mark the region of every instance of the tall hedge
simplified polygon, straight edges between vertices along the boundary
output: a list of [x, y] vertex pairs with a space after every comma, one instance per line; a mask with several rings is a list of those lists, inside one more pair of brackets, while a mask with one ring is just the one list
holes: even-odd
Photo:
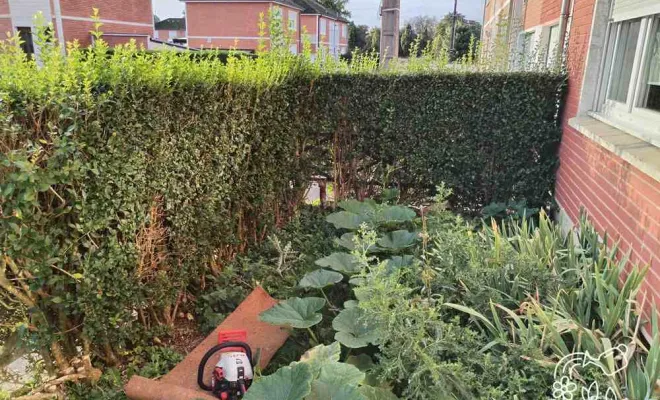
[[220, 273], [224, 262], [296, 214], [311, 175], [324, 173], [337, 182], [336, 193], [361, 195], [385, 184], [382, 179], [385, 166], [395, 166], [389, 181], [410, 196], [423, 197], [442, 180], [455, 189], [455, 206], [471, 211], [493, 200], [525, 197], [533, 205], [550, 200], [560, 131], [556, 120], [562, 76], [546, 74], [498, 74], [452, 73], [398, 74], [354, 73], [345, 64], [317, 63], [277, 52], [254, 59], [231, 59], [224, 65], [211, 57], [193, 60], [166, 52], [146, 55], [129, 46], [108, 56], [101, 43], [89, 53], [70, 46], [67, 58], [45, 45], [40, 65], [23, 57], [15, 43], [4, 43], [0, 60], [0, 237], [0, 300], [23, 304], [31, 317], [29, 332], [36, 346], [49, 349], [60, 365], [81, 346], [113, 363], [120, 351], [169, 325], [185, 292], [200, 285], [206, 272]]

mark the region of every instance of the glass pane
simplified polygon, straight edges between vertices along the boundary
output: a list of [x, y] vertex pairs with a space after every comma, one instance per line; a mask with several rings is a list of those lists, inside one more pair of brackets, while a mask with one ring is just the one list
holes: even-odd
[[655, 29], [651, 32], [650, 41], [650, 51], [648, 60], [649, 64], [647, 68], [648, 76], [645, 89], [643, 93], [645, 94], [642, 106], [656, 111], [660, 111], [660, 18], [654, 22]]
[[621, 23], [621, 28], [615, 52], [615, 57], [610, 86], [609, 99], [625, 103], [627, 101], [629, 85], [631, 81], [632, 71], [641, 23], [641, 19], [629, 21]]
[[34, 48], [33, 39], [32, 35], [31, 28], [27, 27], [19, 27], [17, 28], [21, 43], [20, 47], [26, 54], [30, 55], [34, 54]]
[[549, 36], [548, 49], [546, 56], [546, 67], [551, 67], [554, 65], [555, 61], [559, 55], [557, 54], [559, 49], [559, 25], [555, 25], [550, 28]]

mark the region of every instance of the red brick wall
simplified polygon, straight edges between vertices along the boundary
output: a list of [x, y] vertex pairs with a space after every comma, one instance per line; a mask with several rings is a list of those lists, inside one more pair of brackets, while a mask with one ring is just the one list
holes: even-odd
[[524, 22], [523, 29], [526, 30], [537, 26], [541, 24], [541, 15], [543, 8], [544, 4], [544, 0], [527, 0], [526, 4], [524, 16]]
[[[234, 38], [258, 37], [259, 31], [258, 27], [260, 14], [268, 15], [269, 3], [186, 3], [186, 13], [189, 38], [188, 42], [190, 47], [201, 47], [228, 48], [236, 46]], [[251, 39], [239, 39], [238, 49], [257, 49], [257, 40]], [[209, 40], [202, 38], [194, 38], [194, 36], [205, 37], [225, 37], [233, 39], [220, 39], [216, 38]]]
[[[540, 22], [542, 25], [546, 25], [558, 20], [561, 14], [561, 8], [562, 0], [542, 0], [542, 4], [540, 16]], [[577, 0], [574, 4], [592, 3], [593, 6], [593, 0]]]
[[0, 0], [0, 14], [2, 15], [6, 15], [10, 14], [9, 5], [9, 4], [8, 0]]
[[102, 39], [111, 46], [115, 46], [129, 43], [131, 39], [135, 40], [137, 46], [146, 49], [148, 48], [148, 37], [138, 37], [120, 36], [104, 35]]
[[63, 16], [83, 17], [90, 17], [93, 12], [92, 8], [98, 8], [101, 18], [107, 20], [113, 20], [140, 23], [153, 24], [153, 16], [151, 0], [60, 0], [61, 10]]
[[560, 165], [557, 176], [556, 199], [574, 223], [578, 221], [580, 209], [584, 209], [600, 233], [607, 232], [612, 241], [619, 240], [623, 252], [631, 251], [632, 263], [652, 266], [643, 288], [648, 296], [660, 305], [660, 183], [567, 125], [568, 120], [577, 114], [584, 70], [585, 60], [589, 42], [595, 0], [581, 0], [575, 2], [569, 40], [568, 61], [569, 85], [564, 120], [564, 131], [560, 152]]
[[[93, 22], [87, 21], [63, 20], [63, 29], [66, 42], [70, 42], [77, 39], [83, 48], [92, 44], [90, 31], [94, 30]], [[151, 35], [152, 30], [147, 27], [105, 23], [100, 29], [103, 33], [117, 33], [128, 34], [132, 33], [142, 35]], [[117, 39], [112, 39], [112, 43], [125, 43], [129, 38], [121, 40]], [[135, 36], [136, 40], [145, 41], [144, 36]], [[109, 36], [104, 36], [104, 40], [110, 43]]]

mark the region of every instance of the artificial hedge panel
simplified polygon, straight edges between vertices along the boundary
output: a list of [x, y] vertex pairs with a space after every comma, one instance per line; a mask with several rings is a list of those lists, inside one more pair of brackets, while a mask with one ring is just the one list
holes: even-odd
[[2, 245], [0, 280], [2, 300], [21, 303], [31, 315], [31, 337], [37, 347], [48, 348], [61, 364], [82, 345], [111, 362], [135, 342], [159, 334], [159, 327], [170, 325], [187, 293], [203, 284], [205, 273], [220, 273], [226, 261], [295, 215], [311, 176], [324, 173], [336, 181], [335, 194], [361, 196], [373, 188], [382, 187], [385, 166], [394, 166], [388, 181], [410, 196], [424, 197], [443, 181], [455, 190], [454, 206], [470, 212], [492, 201], [525, 198], [532, 206], [550, 201], [560, 135], [557, 113], [563, 77], [549, 74], [492, 74], [456, 73], [394, 74], [336, 73], [346, 66], [318, 65], [290, 55], [276, 54], [218, 62], [214, 57], [191, 60], [168, 52], [144, 55], [129, 47], [109, 54], [102, 46], [87, 53], [71, 47], [67, 58], [43, 45], [41, 65], [26, 60], [15, 43], [3, 44], [0, 58], [0, 204], [0, 238]]

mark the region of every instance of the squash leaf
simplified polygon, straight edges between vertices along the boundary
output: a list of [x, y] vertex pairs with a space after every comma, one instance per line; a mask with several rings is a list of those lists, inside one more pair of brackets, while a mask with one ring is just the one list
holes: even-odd
[[398, 250], [406, 248], [414, 245], [418, 237], [418, 233], [405, 230], [396, 230], [398, 231], [388, 232], [381, 238], [377, 242], [380, 247], [391, 250]]
[[347, 253], [335, 252], [330, 255], [320, 259], [315, 262], [317, 266], [324, 267], [328, 267], [336, 271], [341, 272], [347, 274], [354, 274], [360, 272], [361, 269], [353, 255]]
[[365, 347], [370, 343], [376, 344], [378, 338], [378, 334], [375, 327], [365, 321], [363, 310], [357, 307], [343, 309], [335, 318], [332, 323], [333, 328], [337, 331], [335, 335], [335, 339], [345, 346], [351, 348], [360, 348]]
[[281, 368], [273, 374], [261, 378], [255, 381], [246, 394], [244, 400], [261, 400], [265, 399], [272, 400], [301, 400], [310, 394], [313, 377], [311, 368], [308, 364], [302, 363], [297, 363], [290, 366]]
[[305, 288], [312, 288], [321, 289], [339, 282], [343, 279], [343, 275], [340, 273], [323, 269], [319, 269], [308, 273], [299, 281], [299, 286]]
[[305, 298], [290, 298], [261, 313], [260, 320], [274, 325], [278, 325], [289, 326], [294, 328], [303, 329], [308, 328], [317, 324], [322, 320], [322, 315], [318, 312], [325, 304], [324, 298], [310, 297]]

